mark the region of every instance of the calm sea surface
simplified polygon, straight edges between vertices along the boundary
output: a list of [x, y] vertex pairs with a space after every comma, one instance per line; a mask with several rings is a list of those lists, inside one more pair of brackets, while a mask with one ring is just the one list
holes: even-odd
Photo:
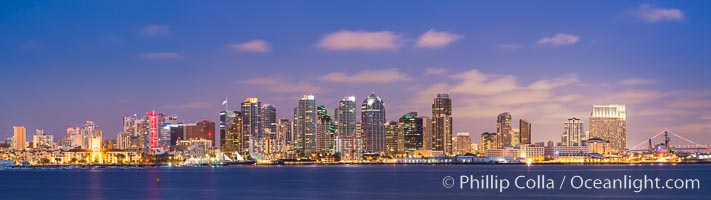
[[[535, 165], [531, 166], [519, 165], [339, 165], [335, 166], [261, 166], [174, 168], [75, 170], [50, 170], [46, 169], [0, 170], [0, 199], [404, 199], [479, 199], [483, 197], [498, 199], [579, 199], [707, 199], [711, 198], [711, 165]], [[631, 189], [575, 189], [571, 187], [571, 177], [576, 176], [594, 179], [620, 179], [624, 177], [642, 178], [645, 174], [651, 179], [658, 177], [662, 179], [699, 179], [701, 189], [645, 189], [638, 193]], [[510, 188], [501, 192], [497, 189], [471, 189], [469, 184], [464, 184], [460, 190], [460, 179], [463, 175], [481, 179], [482, 174], [496, 176], [499, 181], [506, 179], [510, 181]], [[514, 180], [521, 175], [535, 180], [528, 182], [536, 183], [540, 174], [554, 182], [554, 189], [517, 189]], [[442, 182], [448, 176], [453, 177], [453, 187], [447, 189]], [[520, 185], [525, 185], [527, 179], [520, 179]], [[535, 187], [546, 187], [545, 181]]]

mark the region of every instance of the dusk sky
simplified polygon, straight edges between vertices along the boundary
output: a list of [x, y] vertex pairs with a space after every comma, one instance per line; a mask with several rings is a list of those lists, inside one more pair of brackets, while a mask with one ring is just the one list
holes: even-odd
[[0, 138], [11, 137], [13, 125], [25, 125], [30, 136], [37, 127], [59, 139], [64, 138], [66, 126], [80, 126], [85, 120], [94, 120], [104, 130], [104, 139], [113, 138], [121, 131], [122, 117], [154, 110], [160, 113], [177, 114], [181, 121], [219, 120], [220, 103], [227, 97], [233, 110], [247, 97], [259, 97], [261, 102], [276, 105], [279, 118], [293, 118], [293, 110], [302, 94], [315, 94], [317, 104], [324, 105], [332, 112], [340, 98], [355, 94], [358, 106], [373, 91], [385, 101], [388, 120], [395, 120], [407, 112], [416, 111], [421, 115], [431, 116], [431, 105], [437, 93], [450, 93], [453, 100], [454, 132], [471, 132], [476, 144], [481, 132], [496, 132], [496, 115], [503, 112], [511, 112], [517, 129], [519, 118], [526, 118], [533, 123], [533, 142], [560, 141], [564, 122], [571, 117], [583, 118], [587, 131], [592, 104], [626, 104], [628, 116], [628, 147], [634, 146], [666, 128], [697, 142], [711, 145], [711, 1], [328, 1], [227, 1], [223, 2], [171, 1], [5, 1], [0, 4], [0, 89]]

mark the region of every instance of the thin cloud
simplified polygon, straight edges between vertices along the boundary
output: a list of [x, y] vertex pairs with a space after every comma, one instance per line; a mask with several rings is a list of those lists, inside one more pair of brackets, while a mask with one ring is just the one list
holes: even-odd
[[169, 26], [153, 24], [142, 27], [139, 31], [141, 35], [148, 36], [154, 36], [167, 35], [171, 33], [171, 30]]
[[649, 23], [653, 23], [661, 21], [680, 21], [685, 18], [684, 13], [680, 9], [668, 8], [660, 8], [653, 5], [647, 4], [641, 4], [634, 12], [637, 17]]
[[420, 48], [441, 48], [446, 46], [454, 42], [463, 38], [465, 36], [461, 35], [442, 31], [437, 31], [434, 29], [430, 29], [420, 36], [417, 41], [415, 45]]
[[556, 35], [548, 37], [545, 37], [537, 41], [537, 44], [544, 46], [564, 46], [576, 44], [580, 39], [580, 37], [575, 35], [568, 34], [562, 33], [557, 33]]
[[253, 40], [251, 40], [246, 42], [237, 44], [233, 44], [229, 46], [232, 49], [236, 51], [243, 52], [244, 52], [265, 53], [271, 51], [271, 47], [270, 44], [263, 40], [257, 39]]
[[444, 68], [427, 68], [425, 71], [425, 75], [442, 75], [447, 74], [448, 70]]
[[210, 108], [216, 105], [218, 105], [209, 102], [203, 101], [197, 101], [195, 102], [189, 102], [184, 104], [174, 105], [164, 106], [168, 109], [175, 109], [186, 110], [201, 109], [205, 109]]
[[401, 37], [393, 32], [387, 31], [367, 32], [369, 31], [355, 31], [344, 30], [332, 33], [331, 33], [323, 37], [317, 45], [318, 47], [329, 50], [338, 51], [344, 51], [348, 50], [355, 51], [368, 51], [391, 50], [395, 50], [401, 48]]
[[171, 52], [157, 52], [155, 53], [148, 53], [140, 54], [139, 57], [145, 59], [160, 60], [175, 59], [180, 58], [180, 54], [179, 53]]
[[333, 72], [325, 75], [320, 78], [320, 80], [328, 82], [337, 83], [392, 83], [394, 82], [409, 81], [413, 79], [406, 74], [402, 73], [396, 68], [390, 68], [392, 69], [378, 70], [365, 70], [352, 75], [347, 74], [342, 72]]
[[620, 81], [619, 84], [632, 86], [639, 85], [651, 85], [656, 83], [657, 81], [652, 79], [636, 78], [628, 78], [630, 79], [625, 79]]

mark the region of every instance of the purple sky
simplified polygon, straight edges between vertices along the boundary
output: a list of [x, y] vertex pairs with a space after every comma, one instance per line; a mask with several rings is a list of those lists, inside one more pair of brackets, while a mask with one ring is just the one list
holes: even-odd
[[711, 144], [711, 82], [708, 78], [711, 47], [711, 3], [704, 1], [605, 1], [594, 4], [567, 1], [531, 2], [400, 2], [354, 1], [309, 3], [299, 2], [226, 2], [210, 5], [185, 1], [123, 2], [57, 2], [0, 2], [0, 92], [0, 138], [11, 137], [13, 125], [25, 125], [31, 134], [38, 127], [61, 138], [67, 126], [78, 126], [90, 118], [103, 127], [105, 138], [114, 138], [121, 128], [121, 117], [154, 109], [161, 113], [178, 114], [181, 121], [217, 120], [223, 98], [228, 97], [234, 109], [245, 97], [255, 97], [277, 107], [278, 117], [292, 118], [293, 110], [302, 94], [315, 94], [318, 104], [325, 105], [331, 113], [338, 100], [347, 95], [356, 95], [359, 104], [369, 92], [376, 92], [386, 103], [388, 120], [395, 120], [411, 110], [430, 117], [433, 98], [440, 92], [450, 93], [453, 100], [454, 132], [471, 132], [477, 142], [480, 132], [495, 131], [496, 114], [510, 111], [515, 119], [526, 118], [533, 123], [533, 141], [559, 141], [566, 118], [581, 117], [587, 125], [592, 104], [626, 104], [628, 111], [628, 146], [634, 146], [666, 128], [700, 143]]

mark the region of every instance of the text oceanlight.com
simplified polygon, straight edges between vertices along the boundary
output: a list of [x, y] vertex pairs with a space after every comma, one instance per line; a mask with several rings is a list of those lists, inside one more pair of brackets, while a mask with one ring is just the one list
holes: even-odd
[[601, 178], [581, 176], [577, 175], [571, 176], [564, 176], [558, 180], [541, 175], [531, 176], [526, 176], [522, 175], [509, 178], [496, 175], [462, 175], [457, 177], [447, 176], [442, 180], [442, 185], [446, 188], [450, 188], [464, 190], [492, 190], [502, 192], [512, 189], [527, 190], [561, 190], [565, 189], [584, 190], [629, 190], [638, 193], [647, 190], [697, 190], [701, 188], [701, 183], [699, 179], [689, 178], [664, 178], [644, 176], [633, 176], [627, 175], [616, 177], [607, 177]]

